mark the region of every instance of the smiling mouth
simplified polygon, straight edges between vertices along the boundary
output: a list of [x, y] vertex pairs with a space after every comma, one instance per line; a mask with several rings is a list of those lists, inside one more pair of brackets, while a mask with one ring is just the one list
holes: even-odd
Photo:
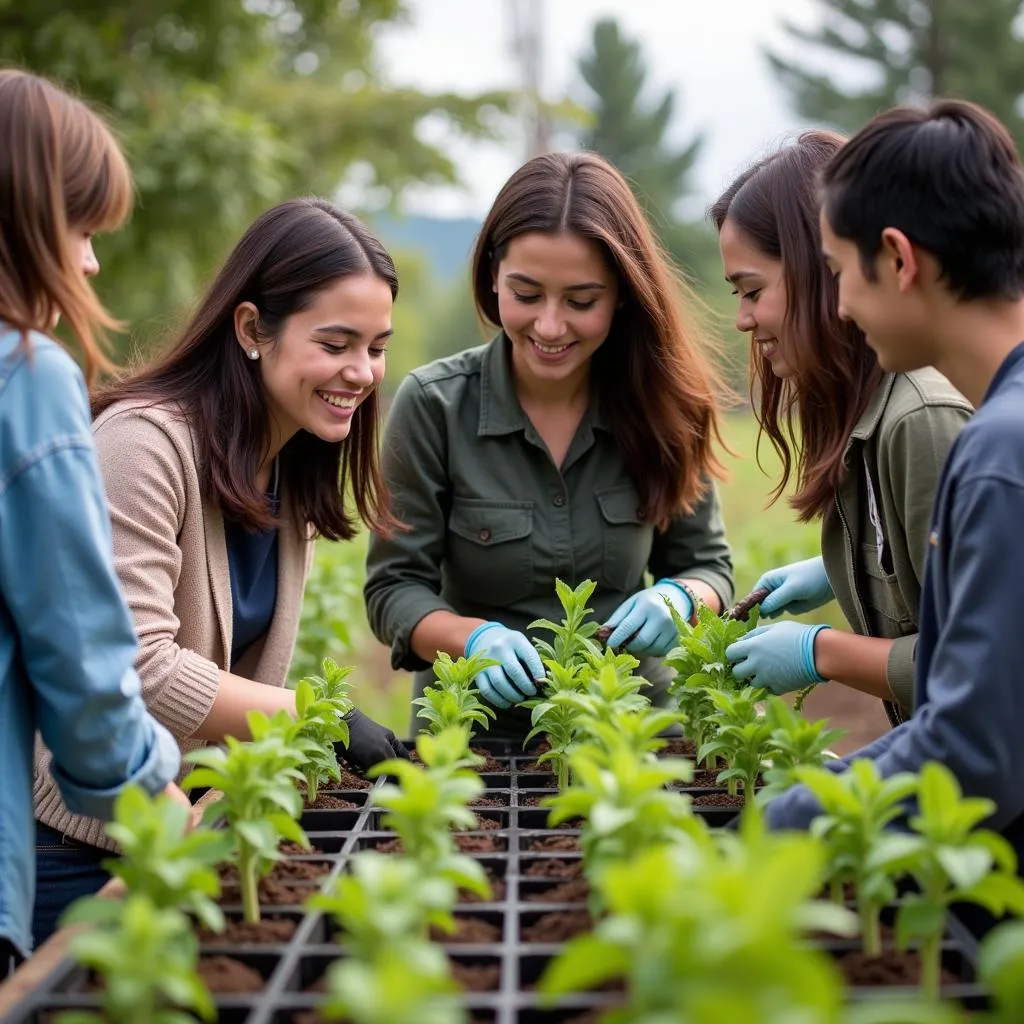
[[328, 404], [335, 408], [346, 410], [351, 410], [355, 408], [358, 402], [358, 396], [346, 396], [332, 395], [322, 391], [317, 390], [316, 394]]
[[531, 338], [530, 340], [532, 345], [545, 355], [557, 355], [563, 353], [576, 344], [576, 342], [572, 342], [555, 345], [546, 345], [541, 343], [536, 340]]

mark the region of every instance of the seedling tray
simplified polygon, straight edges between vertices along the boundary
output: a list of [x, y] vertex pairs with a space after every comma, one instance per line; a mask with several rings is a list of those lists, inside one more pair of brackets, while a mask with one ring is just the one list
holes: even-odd
[[[471, 978], [481, 990], [466, 991], [465, 1001], [472, 1024], [583, 1024], [619, 998], [614, 989], [565, 997], [553, 1008], [542, 1007], [535, 985], [568, 936], [589, 924], [576, 828], [547, 828], [547, 811], [536, 803], [552, 794], [554, 779], [550, 772], [536, 771], [535, 755], [524, 755], [511, 741], [477, 740], [473, 746], [485, 750], [508, 771], [483, 774], [487, 787], [484, 797], [501, 803], [477, 808], [478, 816], [492, 819], [499, 827], [459, 833], [459, 841], [498, 884], [497, 899], [484, 903], [473, 898], [456, 906], [459, 933], [437, 937], [450, 954], [458, 977]], [[316, 882], [294, 882], [294, 901], [263, 906], [264, 916], [286, 923], [278, 927], [292, 932], [268, 942], [230, 942], [215, 936], [201, 944], [201, 957], [226, 956], [250, 968], [264, 983], [258, 992], [214, 994], [219, 1024], [311, 1024], [322, 995], [315, 987], [331, 962], [344, 954], [333, 921], [319, 912], [305, 913], [301, 901], [318, 886]], [[316, 852], [288, 857], [288, 861], [326, 863], [330, 870], [320, 882], [342, 872], [353, 852], [394, 842], [394, 835], [383, 826], [381, 812], [370, 807], [365, 790], [324, 790], [358, 805], [355, 809], [306, 810], [301, 821]], [[96, 1009], [98, 1002], [87, 973], [66, 959], [0, 1024], [52, 1024], [60, 1010]], [[944, 989], [944, 995], [973, 1010], [986, 1006], [985, 993], [975, 980], [977, 952], [975, 941], [958, 921], [952, 918], [943, 946], [943, 965], [965, 979]], [[850, 1000], [905, 993], [906, 989], [894, 986], [883, 989], [848, 987]], [[854, 941], [826, 938], [815, 943], [836, 958], [857, 947]], [[736, 811], [695, 807], [713, 826], [727, 823]], [[224, 904], [229, 921], [241, 921], [241, 906]]]

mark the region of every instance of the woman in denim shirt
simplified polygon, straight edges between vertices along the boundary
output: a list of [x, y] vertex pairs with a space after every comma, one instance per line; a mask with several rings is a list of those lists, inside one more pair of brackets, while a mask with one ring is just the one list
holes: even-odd
[[115, 797], [131, 781], [153, 794], [165, 788], [178, 800], [188, 800], [171, 782], [180, 766], [177, 746], [169, 733], [146, 713], [133, 663], [137, 647], [131, 620], [113, 569], [110, 525], [93, 443], [85, 383], [76, 363], [50, 335], [61, 315], [82, 351], [87, 379], [107, 365], [97, 345], [97, 332], [116, 325], [98, 301], [86, 278], [99, 271], [90, 236], [122, 224], [131, 207], [132, 189], [128, 166], [106, 126], [84, 105], [45, 80], [18, 70], [0, 71], [0, 775], [5, 783], [0, 809], [0, 980], [13, 961], [29, 954], [34, 883], [32, 791], [33, 740], [37, 730], [54, 754], [54, 774], [67, 805], [84, 814], [109, 817]]

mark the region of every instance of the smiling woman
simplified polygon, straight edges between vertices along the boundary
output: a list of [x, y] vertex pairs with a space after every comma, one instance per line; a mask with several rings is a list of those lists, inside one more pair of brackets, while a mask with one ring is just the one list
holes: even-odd
[[[294, 692], [283, 687], [296, 637], [314, 535], [347, 541], [355, 534], [357, 517], [372, 530], [387, 532], [394, 524], [377, 464], [377, 388], [383, 376], [397, 279], [390, 255], [359, 221], [322, 200], [294, 200], [275, 207], [256, 221], [232, 252], [180, 338], [150, 367], [103, 386], [94, 397], [94, 433], [112, 516], [115, 565], [141, 645], [137, 665], [147, 706], [187, 751], [230, 735], [247, 739], [249, 710], [295, 712]], [[112, 848], [99, 821], [72, 814], [62, 802], [45, 755], [37, 764], [35, 792], [38, 843], [52, 855], [39, 857], [34, 930], [37, 944], [50, 933], [60, 912], [75, 897], [98, 889], [107, 876], [100, 863]], [[391, 732], [353, 711], [347, 758], [362, 768], [405, 752]], [[345, 489], [350, 487], [356, 516], [345, 507]]]

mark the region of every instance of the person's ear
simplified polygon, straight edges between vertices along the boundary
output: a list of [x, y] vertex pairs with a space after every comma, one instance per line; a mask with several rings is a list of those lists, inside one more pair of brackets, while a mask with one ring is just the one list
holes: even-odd
[[882, 248], [875, 262], [883, 262], [891, 268], [896, 280], [898, 291], [907, 292], [919, 278], [920, 266], [913, 244], [900, 229], [888, 227], [882, 231]]
[[259, 315], [256, 306], [250, 302], [243, 302], [238, 305], [234, 312], [234, 324], [236, 339], [249, 358], [255, 360], [259, 358], [260, 350], [260, 340], [258, 334]]

